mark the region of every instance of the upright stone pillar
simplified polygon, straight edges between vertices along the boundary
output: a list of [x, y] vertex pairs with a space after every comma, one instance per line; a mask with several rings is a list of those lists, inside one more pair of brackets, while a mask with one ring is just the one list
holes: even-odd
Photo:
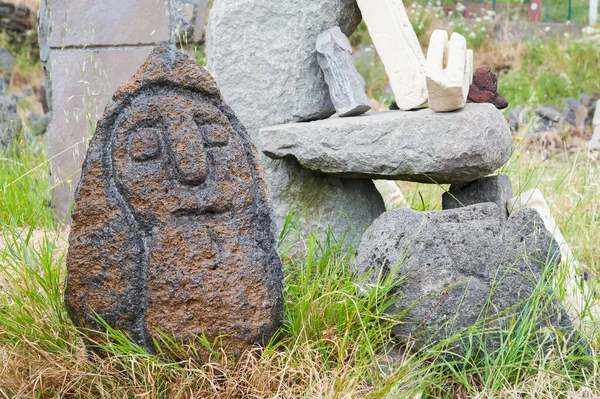
[[81, 167], [89, 139], [93, 135], [96, 124], [113, 92], [132, 75], [143, 63], [156, 43], [163, 40], [176, 41], [182, 36], [191, 42], [201, 39], [206, 11], [207, 0], [43, 0], [40, 15], [40, 43], [41, 57], [46, 77], [47, 94], [53, 118], [49, 130], [49, 159], [53, 191], [52, 200], [60, 219], [65, 219], [72, 203], [74, 190], [79, 181]]
[[[323, 75], [318, 63], [315, 43], [317, 35], [338, 25], [346, 36], [350, 35], [361, 20], [361, 14], [354, 0], [246, 0], [216, 0], [210, 13], [206, 36], [207, 42], [207, 67], [215, 79], [226, 101], [246, 127], [260, 149], [258, 130], [272, 125], [326, 118], [335, 113]], [[322, 175], [303, 169], [295, 160], [273, 160], [264, 158], [274, 205], [275, 219], [281, 229], [290, 210], [295, 210], [299, 226], [303, 232], [319, 227], [324, 229], [329, 225], [338, 239], [349, 233], [349, 240], [356, 241], [375, 218], [385, 211], [383, 202], [370, 179], [343, 179]]]

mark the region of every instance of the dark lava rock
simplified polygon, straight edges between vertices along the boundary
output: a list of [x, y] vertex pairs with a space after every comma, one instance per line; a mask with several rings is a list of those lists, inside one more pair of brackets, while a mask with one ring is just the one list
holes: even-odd
[[[136, 74], [119, 88], [108, 105], [89, 146], [75, 198], [67, 261], [66, 305], [75, 324], [82, 329], [101, 329], [94, 316], [94, 311], [112, 327], [126, 332], [146, 350], [155, 351], [152, 339], [159, 337], [158, 331], [174, 335], [179, 342], [188, 342], [204, 334], [212, 342], [221, 334], [224, 348], [237, 355], [249, 345], [267, 343], [281, 323], [283, 274], [270, 214], [270, 202], [260, 156], [245, 129], [223, 100], [214, 80], [205, 69], [167, 43], [158, 44]], [[102, 334], [90, 334], [91, 340], [102, 340]]]
[[491, 72], [491, 68], [486, 65], [480, 65], [475, 71], [473, 75], [473, 81], [469, 88], [468, 101], [476, 103], [492, 103], [496, 108], [501, 109], [507, 108], [509, 104], [505, 98], [497, 92], [498, 84], [497, 76]]
[[[503, 223], [498, 206], [492, 202], [450, 210], [422, 212], [407, 209], [391, 210], [382, 215], [367, 230], [358, 249], [355, 265], [359, 277], [366, 276], [367, 284], [392, 273], [399, 283], [397, 300], [387, 309], [390, 314], [404, 314], [403, 322], [392, 329], [401, 340], [416, 339], [418, 345], [439, 341], [485, 319], [485, 328], [505, 329], [508, 322], [519, 313], [523, 302], [530, 298], [536, 286], [544, 276], [546, 266], [553, 270], [560, 262], [560, 250], [534, 209], [521, 209]], [[563, 308], [555, 301], [550, 300], [545, 322], [555, 326], [570, 326], [570, 321]], [[486, 338], [486, 346], [497, 347], [497, 335], [490, 333]]]
[[4, 48], [0, 48], [0, 75], [5, 76], [9, 81], [12, 74], [15, 61], [14, 57], [10, 51]]

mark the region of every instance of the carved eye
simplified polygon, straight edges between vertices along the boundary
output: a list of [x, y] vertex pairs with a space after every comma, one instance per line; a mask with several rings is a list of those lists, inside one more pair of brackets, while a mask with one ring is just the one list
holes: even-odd
[[201, 121], [196, 121], [202, 135], [206, 143], [210, 147], [222, 147], [227, 145], [229, 141], [229, 137], [230, 133], [227, 127], [216, 124], [205, 124], [203, 125]]
[[151, 128], [140, 128], [131, 134], [129, 149], [131, 158], [137, 162], [142, 162], [158, 158], [161, 153], [160, 143], [158, 139], [158, 133], [157, 129]]

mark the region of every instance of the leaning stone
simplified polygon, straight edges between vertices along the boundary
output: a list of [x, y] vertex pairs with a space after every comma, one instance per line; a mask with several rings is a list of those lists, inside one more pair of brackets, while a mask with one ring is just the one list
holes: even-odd
[[[119, 88], [108, 105], [89, 146], [76, 194], [67, 260], [67, 285], [65, 301], [74, 323], [85, 331], [100, 329], [95, 313], [113, 328], [128, 333], [135, 342], [151, 352], [155, 351], [154, 339], [160, 340], [160, 332], [173, 335], [179, 343], [191, 342], [204, 334], [210, 343], [221, 336], [224, 349], [235, 354], [252, 345], [267, 343], [281, 323], [283, 275], [270, 215], [270, 203], [260, 157], [243, 126], [222, 99], [218, 87], [207, 71], [164, 41], [156, 47], [135, 75]], [[102, 335], [91, 335], [92, 340], [102, 340]]]
[[369, 99], [365, 93], [364, 88], [364, 80], [358, 73], [355, 68], [352, 56], [352, 47], [347, 37], [341, 31], [337, 26], [324, 32], [318, 36], [316, 41], [317, 55], [318, 62], [324, 74], [325, 80], [329, 88], [330, 96], [339, 116], [357, 116], [366, 112], [371, 108]]
[[507, 203], [509, 199], [513, 198], [513, 194], [511, 182], [509, 177], [505, 175], [486, 177], [472, 182], [452, 185], [448, 191], [442, 195], [442, 207], [444, 210], [449, 209], [453, 209], [481, 203], [491, 202], [496, 203], [504, 217], [508, 217]]
[[[406, 209], [388, 211], [374, 222], [364, 235], [356, 256], [355, 269], [359, 278], [365, 278], [363, 285], [374, 284], [382, 276], [390, 276], [398, 280], [398, 297], [388, 309], [389, 314], [404, 314], [402, 323], [392, 327], [396, 335], [402, 340], [415, 339], [418, 346], [438, 342], [446, 337], [459, 333], [485, 318], [489, 318], [485, 327], [506, 328], [508, 321], [518, 313], [524, 301], [528, 300], [546, 271], [553, 272], [560, 259], [558, 248], [535, 211], [527, 209], [516, 212], [503, 226], [500, 220], [500, 212], [495, 203], [485, 203], [452, 210], [422, 212]], [[549, 324], [563, 327], [571, 324], [564, 310], [555, 300], [545, 311]], [[491, 331], [487, 345], [493, 348], [498, 342]]]
[[381, 2], [370, 0], [358, 0], [357, 2], [373, 42], [384, 65], [393, 91], [395, 96], [395, 100], [400, 109], [405, 110], [415, 109], [427, 100], [427, 88], [425, 66], [426, 61], [416, 34], [407, 15], [405, 8], [401, 0], [388, 0]]
[[509, 159], [512, 149], [512, 139], [509, 127], [502, 114], [490, 104], [467, 104], [461, 111], [449, 113], [435, 113], [428, 109], [408, 112], [392, 111], [368, 114], [359, 118], [331, 118], [327, 120], [298, 124], [287, 124], [261, 129], [261, 144], [264, 154], [275, 159], [295, 158], [302, 166], [311, 170], [339, 177], [413, 181], [427, 183], [457, 183], [473, 181], [494, 172]]

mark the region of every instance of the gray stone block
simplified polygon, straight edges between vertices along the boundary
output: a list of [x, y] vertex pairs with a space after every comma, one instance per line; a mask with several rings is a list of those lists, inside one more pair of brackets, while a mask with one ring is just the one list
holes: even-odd
[[[547, 267], [554, 269], [560, 261], [560, 253], [556, 244], [537, 213], [531, 209], [518, 210], [504, 225], [500, 222], [500, 211], [494, 203], [486, 203], [450, 210], [425, 212], [403, 209], [389, 211], [376, 220], [365, 234], [357, 252], [355, 267], [358, 276], [366, 276], [367, 285], [391, 273], [399, 282], [397, 299], [387, 311], [391, 314], [406, 313], [401, 323], [392, 328], [400, 339], [417, 339], [418, 345], [440, 341], [445, 337], [462, 331], [483, 318], [492, 317], [498, 321], [487, 323], [488, 327], [506, 328], [505, 322], [521, 309], [521, 304], [530, 297]], [[547, 317], [552, 325], [568, 326], [570, 322], [563, 308], [555, 301], [549, 307]], [[490, 345], [495, 346], [494, 336], [490, 334]]]
[[339, 116], [357, 116], [363, 114], [371, 109], [370, 101], [364, 90], [364, 80], [358, 73], [354, 65], [352, 54], [352, 47], [347, 37], [341, 31], [337, 26], [324, 32], [318, 36], [316, 41], [317, 55], [318, 62], [324, 74], [325, 80], [329, 88], [330, 96]]
[[472, 182], [452, 185], [447, 193], [444, 193], [442, 197], [442, 207], [444, 210], [449, 209], [453, 209], [481, 203], [491, 202], [496, 203], [504, 216], [508, 218], [508, 211], [506, 206], [509, 199], [513, 198], [513, 192], [511, 182], [509, 177], [505, 175], [485, 177]]
[[[354, 0], [286, 0], [274, 2], [269, 0], [253, 0], [242, 2], [235, 0], [217, 0], [211, 10], [206, 34], [207, 50], [207, 68], [214, 77], [226, 101], [246, 127], [260, 150], [259, 128], [290, 122], [326, 118], [335, 112], [323, 74], [318, 64], [315, 43], [317, 35], [334, 26], [339, 26], [344, 34], [350, 35], [361, 20], [360, 12]], [[345, 180], [311, 172], [292, 160], [271, 160], [265, 157], [264, 162], [272, 195], [276, 222], [281, 230], [289, 212], [294, 209], [299, 232], [306, 233], [318, 226], [325, 231], [328, 223], [336, 237], [340, 238], [349, 233], [355, 242], [376, 217], [385, 211], [384, 203], [370, 180]]]
[[554, 122], [559, 122], [561, 115], [559, 111], [555, 108], [551, 106], [541, 106], [539, 105], [535, 107], [535, 114], [541, 117], [542, 118], [550, 120]]
[[428, 109], [408, 112], [394, 111], [375, 113], [353, 118], [335, 118], [307, 123], [287, 124], [260, 129], [260, 146], [265, 154], [272, 158], [295, 158], [305, 168], [339, 177], [416, 181], [426, 183], [456, 183], [473, 181], [493, 172], [508, 160], [512, 149], [512, 137], [506, 120], [494, 106], [489, 104], [467, 104], [461, 111], [446, 113], [435, 113]]

